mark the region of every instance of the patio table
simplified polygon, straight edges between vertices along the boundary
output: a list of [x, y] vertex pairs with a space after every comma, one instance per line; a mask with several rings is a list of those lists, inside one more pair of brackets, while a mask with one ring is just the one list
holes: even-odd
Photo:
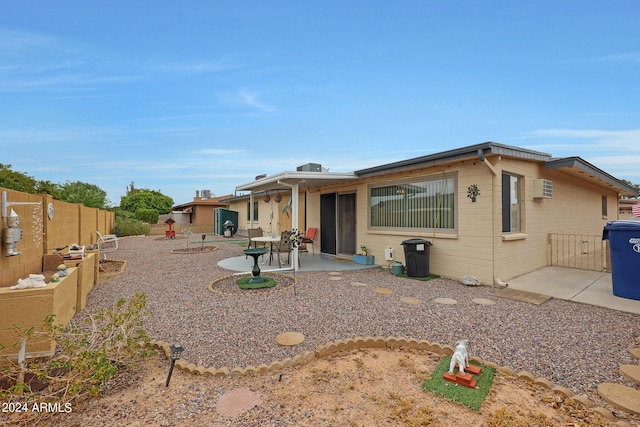
[[[271, 265], [273, 257], [273, 247], [275, 242], [278, 249], [280, 245], [281, 237], [277, 236], [260, 236], [251, 238], [251, 241], [265, 243], [270, 243], [269, 265]], [[279, 264], [279, 268], [281, 268], [281, 263], [279, 257], [278, 258]], [[266, 258], [263, 262], [263, 264], [266, 263]]]

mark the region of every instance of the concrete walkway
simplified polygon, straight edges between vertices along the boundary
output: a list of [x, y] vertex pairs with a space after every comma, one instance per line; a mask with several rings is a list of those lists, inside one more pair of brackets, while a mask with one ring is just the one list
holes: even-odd
[[640, 301], [636, 300], [618, 297], [613, 294], [612, 278], [610, 273], [567, 268], [563, 267], [549, 266], [515, 278], [508, 281], [509, 288], [547, 295], [556, 298], [598, 306], [631, 313], [640, 314]]

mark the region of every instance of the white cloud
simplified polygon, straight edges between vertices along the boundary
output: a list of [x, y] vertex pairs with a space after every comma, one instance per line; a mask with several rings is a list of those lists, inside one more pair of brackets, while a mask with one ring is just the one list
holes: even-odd
[[240, 100], [243, 103], [249, 106], [265, 112], [273, 112], [277, 110], [276, 107], [264, 103], [259, 99], [259, 95], [257, 93], [250, 91], [246, 89], [241, 89], [235, 94]]

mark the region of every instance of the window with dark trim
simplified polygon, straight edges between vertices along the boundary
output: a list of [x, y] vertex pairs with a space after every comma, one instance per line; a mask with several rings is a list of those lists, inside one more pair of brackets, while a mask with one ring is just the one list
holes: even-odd
[[504, 173], [502, 175], [502, 233], [518, 232], [522, 231], [521, 228], [521, 178], [517, 176]]
[[449, 176], [439, 177], [370, 188], [369, 193], [370, 216], [369, 223], [370, 227], [391, 228], [440, 229], [455, 229], [455, 177]]
[[[254, 199], [253, 212], [253, 218], [254, 220], [258, 220], [258, 214], [259, 210], [258, 208], [259, 206], [258, 201], [255, 201]], [[247, 202], [247, 220], [250, 220], [251, 210], [250, 212], [251, 207], [250, 206], [250, 202]]]
[[602, 216], [605, 217], [608, 215], [607, 201], [607, 197], [606, 195], [602, 195], [602, 202], [601, 200], [602, 206]]

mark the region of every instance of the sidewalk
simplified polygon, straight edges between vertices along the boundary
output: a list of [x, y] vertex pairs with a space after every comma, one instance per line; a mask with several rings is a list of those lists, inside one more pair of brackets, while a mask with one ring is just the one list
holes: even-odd
[[640, 314], [640, 301], [636, 300], [618, 297], [613, 295], [611, 274], [609, 273], [567, 268], [563, 267], [549, 266], [515, 278], [508, 281], [509, 288], [547, 295], [555, 298], [604, 307], [624, 312]]

